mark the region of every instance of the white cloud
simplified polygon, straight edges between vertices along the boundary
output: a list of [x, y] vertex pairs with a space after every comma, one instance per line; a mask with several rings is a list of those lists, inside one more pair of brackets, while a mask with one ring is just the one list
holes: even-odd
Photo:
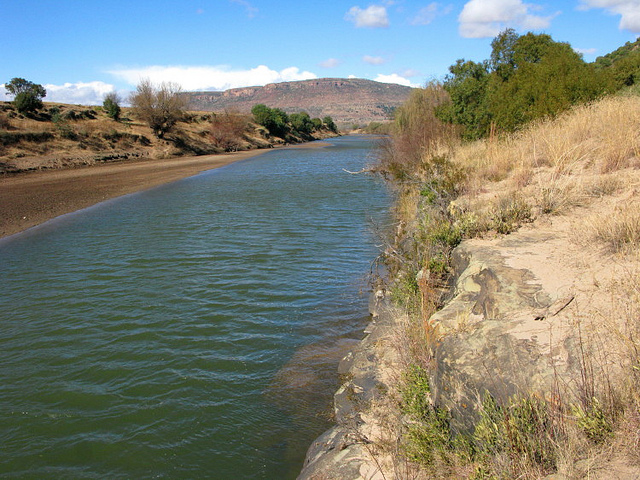
[[416, 16], [409, 22], [413, 25], [427, 25], [431, 23], [439, 16], [447, 15], [453, 9], [452, 5], [444, 6], [436, 2], [433, 2], [428, 5], [420, 10]]
[[104, 96], [108, 93], [115, 91], [115, 86], [99, 81], [90, 82], [66, 83], [62, 85], [48, 84], [43, 85], [46, 90], [47, 94], [44, 100], [51, 102], [69, 103], [87, 105], [95, 105], [102, 104]]
[[363, 61], [371, 65], [381, 65], [385, 63], [387, 61], [382, 57], [378, 56], [374, 56], [366, 55], [363, 57]]
[[334, 58], [330, 58], [320, 63], [319, 66], [323, 67], [324, 68], [334, 68], [341, 64], [340, 60]]
[[311, 79], [317, 78], [317, 74], [307, 71], [301, 71], [296, 67], [291, 67], [278, 71], [271, 69], [264, 65], [247, 70], [234, 70], [224, 66], [151, 66], [139, 68], [116, 70], [108, 72], [134, 86], [138, 84], [142, 78], [149, 79], [152, 83], [171, 82], [178, 83], [185, 91], [208, 90], [222, 91], [232, 88], [255, 86], [261, 86], [270, 83]]
[[598, 8], [603, 9], [612, 14], [621, 16], [619, 27], [621, 29], [628, 30], [634, 33], [640, 33], [640, 0], [581, 0], [581, 7], [584, 9]]
[[511, 28], [531, 30], [538, 30], [548, 28], [552, 20], [558, 13], [547, 16], [536, 15], [532, 13], [541, 9], [538, 5], [524, 3], [520, 0], [470, 0], [465, 5], [458, 18], [459, 24], [459, 31], [462, 36], [468, 38], [477, 38], [494, 37], [507, 28]]
[[359, 28], [369, 27], [370, 28], [383, 28], [389, 26], [389, 22], [386, 7], [376, 5], [372, 5], [363, 10], [358, 6], [352, 7], [345, 16], [345, 20], [354, 22], [355, 26]]
[[400, 85], [414, 87], [418, 87], [418, 85], [414, 84], [408, 79], [394, 73], [389, 75], [379, 74], [377, 76], [374, 80], [378, 82], [385, 83], [399, 84]]
[[[107, 93], [114, 92], [116, 88], [112, 85], [99, 81], [89, 82], [67, 83], [62, 85], [48, 84], [43, 85], [47, 93], [44, 100], [48, 102], [68, 103], [86, 105], [97, 105], [102, 104], [104, 97]], [[8, 94], [3, 83], [0, 87], [0, 100], [13, 100], [13, 96]]]

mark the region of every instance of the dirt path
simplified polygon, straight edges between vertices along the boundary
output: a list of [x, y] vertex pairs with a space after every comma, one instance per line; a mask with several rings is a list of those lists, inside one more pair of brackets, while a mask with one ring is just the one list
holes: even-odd
[[0, 177], [0, 238], [17, 233], [61, 215], [85, 208], [108, 199], [150, 188], [194, 175], [200, 172], [216, 168], [266, 152], [266, 150], [254, 150], [229, 154], [192, 157], [184, 157], [162, 160], [139, 160], [80, 168], [42, 171]]

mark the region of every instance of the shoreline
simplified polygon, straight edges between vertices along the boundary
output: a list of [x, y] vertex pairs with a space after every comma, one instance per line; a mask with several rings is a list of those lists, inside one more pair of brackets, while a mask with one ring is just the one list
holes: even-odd
[[[54, 218], [92, 206], [107, 200], [134, 193], [193, 176], [205, 171], [218, 168], [272, 151], [274, 149], [257, 149], [224, 154], [180, 157], [165, 159], [144, 159], [94, 165], [85, 167], [67, 168], [26, 172], [0, 176], [0, 238], [4, 238], [24, 231]], [[288, 146], [283, 148], [321, 148], [331, 144], [321, 141]]]

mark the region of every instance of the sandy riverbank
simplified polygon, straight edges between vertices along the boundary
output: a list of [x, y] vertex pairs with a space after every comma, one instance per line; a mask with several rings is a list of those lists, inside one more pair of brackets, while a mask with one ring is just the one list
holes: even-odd
[[[194, 175], [204, 171], [221, 167], [237, 161], [246, 159], [273, 150], [253, 150], [227, 154], [172, 158], [160, 160], [148, 159], [98, 165], [80, 168], [49, 170], [10, 175], [0, 177], [0, 237], [5, 237], [25, 230], [61, 215], [82, 209], [109, 199], [147, 189]], [[324, 142], [315, 142], [286, 148], [311, 148], [329, 145]]]

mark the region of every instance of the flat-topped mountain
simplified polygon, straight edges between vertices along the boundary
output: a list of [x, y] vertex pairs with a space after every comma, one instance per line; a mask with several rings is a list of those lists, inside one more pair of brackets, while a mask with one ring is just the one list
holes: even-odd
[[280, 108], [288, 113], [296, 113], [304, 110], [312, 117], [322, 118], [330, 115], [337, 124], [367, 124], [373, 121], [386, 121], [391, 119], [392, 112], [408, 98], [411, 87], [360, 79], [323, 78], [319, 79], [269, 84], [261, 87], [236, 88], [221, 92], [187, 92], [191, 110], [214, 111], [234, 110], [248, 113], [255, 104], [264, 104], [273, 108]]

